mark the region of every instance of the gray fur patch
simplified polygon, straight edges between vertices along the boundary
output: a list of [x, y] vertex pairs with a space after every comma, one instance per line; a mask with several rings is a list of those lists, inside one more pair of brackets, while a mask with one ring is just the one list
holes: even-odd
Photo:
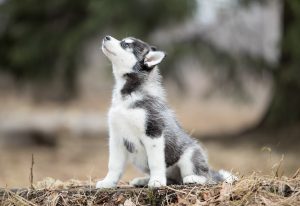
[[167, 185], [174, 185], [183, 184], [183, 181], [182, 180], [180, 168], [177, 166], [173, 167], [169, 167], [167, 170]]
[[224, 181], [224, 177], [217, 171], [213, 170], [210, 170], [211, 175], [211, 179], [212, 179], [214, 183], [216, 183]]
[[207, 177], [209, 172], [209, 168], [205, 157], [203, 155], [200, 149], [201, 148], [196, 148], [198, 149], [195, 149], [191, 158], [191, 160], [193, 164], [194, 168], [193, 167], [193, 172], [197, 175], [202, 175], [206, 177]]
[[136, 151], [135, 147], [133, 143], [124, 138], [123, 141], [124, 145], [128, 152], [133, 153]]
[[180, 158], [181, 156], [188, 147], [193, 145], [196, 144], [194, 140], [189, 137], [181, 128], [177, 122], [174, 118], [173, 118], [169, 120], [164, 132], [165, 144], [165, 160], [167, 167], [174, 165]]
[[170, 132], [165, 133], [164, 138], [165, 136], [165, 159], [166, 165], [167, 167], [171, 166], [177, 162], [180, 158], [181, 155], [183, 154], [184, 144], [180, 144], [177, 139], [176, 136], [176, 135], [169, 131]]
[[181, 182], [180, 179], [177, 179], [167, 178], [167, 185], [179, 185], [183, 184], [182, 180]]
[[157, 138], [161, 136], [165, 125], [163, 113], [166, 109], [166, 107], [164, 103], [158, 100], [158, 99], [148, 95], [145, 98], [136, 102], [133, 107], [136, 108], [141, 108], [145, 110], [146, 112], [146, 126], [145, 124], [146, 130], [146, 135], [152, 138]]
[[124, 74], [123, 78], [124, 78], [126, 82], [121, 90], [122, 97], [123, 96], [130, 95], [131, 93], [139, 90], [141, 86], [144, 82], [147, 76], [147, 72], [148, 74], [150, 72], [152, 68], [150, 68], [142, 63], [140, 62], [138, 62], [134, 65], [133, 70], [134, 72]]
[[126, 81], [121, 91], [122, 96], [129, 95], [133, 92], [139, 89], [144, 80], [140, 73], [135, 72], [131, 72], [133, 73], [128, 73], [124, 75], [124, 77]]

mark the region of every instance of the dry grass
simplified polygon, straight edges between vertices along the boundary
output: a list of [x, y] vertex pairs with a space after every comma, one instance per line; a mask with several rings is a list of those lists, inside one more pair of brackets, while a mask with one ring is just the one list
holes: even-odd
[[255, 174], [245, 177], [241, 177], [240, 180], [233, 184], [222, 183], [224, 184], [206, 186], [194, 185], [169, 186], [157, 189], [139, 188], [134, 188], [123, 185], [116, 189], [98, 190], [94, 188], [93, 182], [84, 182], [73, 180], [65, 182], [48, 178], [34, 185], [34, 189], [4, 189], [0, 190], [0, 201], [1, 205], [125, 205], [129, 206], [138, 205], [296, 205], [300, 205], [300, 169], [291, 177], [260, 176]]

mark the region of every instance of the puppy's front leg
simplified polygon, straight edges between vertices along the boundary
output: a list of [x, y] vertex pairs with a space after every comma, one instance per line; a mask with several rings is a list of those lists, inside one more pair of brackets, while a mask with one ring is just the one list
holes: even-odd
[[97, 182], [96, 187], [97, 188], [109, 188], [116, 187], [117, 184], [121, 177], [123, 173], [124, 169], [127, 159], [127, 154], [124, 146], [120, 138], [119, 138], [114, 135], [110, 135], [109, 144], [109, 157], [108, 172], [106, 176], [103, 180]]
[[149, 137], [145, 136], [142, 140], [146, 150], [148, 162], [149, 170], [150, 168], [150, 179], [148, 183], [149, 188], [150, 187], [156, 187], [165, 186], [166, 184], [166, 168], [165, 161], [164, 144], [164, 140], [163, 136], [152, 138], [154, 137]]

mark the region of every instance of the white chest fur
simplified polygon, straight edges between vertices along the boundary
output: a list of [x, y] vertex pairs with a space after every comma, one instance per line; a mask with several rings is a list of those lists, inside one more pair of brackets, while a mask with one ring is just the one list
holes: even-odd
[[123, 138], [130, 138], [130, 136], [137, 136], [135, 137], [141, 136], [144, 132], [146, 114], [144, 110], [139, 108], [134, 108], [133, 106], [134, 102], [140, 99], [140, 97], [136, 95], [132, 96], [129, 96], [125, 98], [121, 97], [121, 95], [114, 95], [113, 102], [108, 114], [110, 131], [111, 130], [112, 130], [118, 134], [122, 135], [123, 133]]

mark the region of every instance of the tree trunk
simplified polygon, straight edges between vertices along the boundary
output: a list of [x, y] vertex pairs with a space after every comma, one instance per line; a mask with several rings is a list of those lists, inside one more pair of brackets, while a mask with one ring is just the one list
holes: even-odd
[[274, 74], [274, 84], [275, 82], [273, 97], [269, 108], [258, 127], [267, 128], [271, 128], [288, 126], [300, 122], [300, 1], [296, 0], [283, 0], [283, 33], [281, 45], [282, 52], [279, 65]]

